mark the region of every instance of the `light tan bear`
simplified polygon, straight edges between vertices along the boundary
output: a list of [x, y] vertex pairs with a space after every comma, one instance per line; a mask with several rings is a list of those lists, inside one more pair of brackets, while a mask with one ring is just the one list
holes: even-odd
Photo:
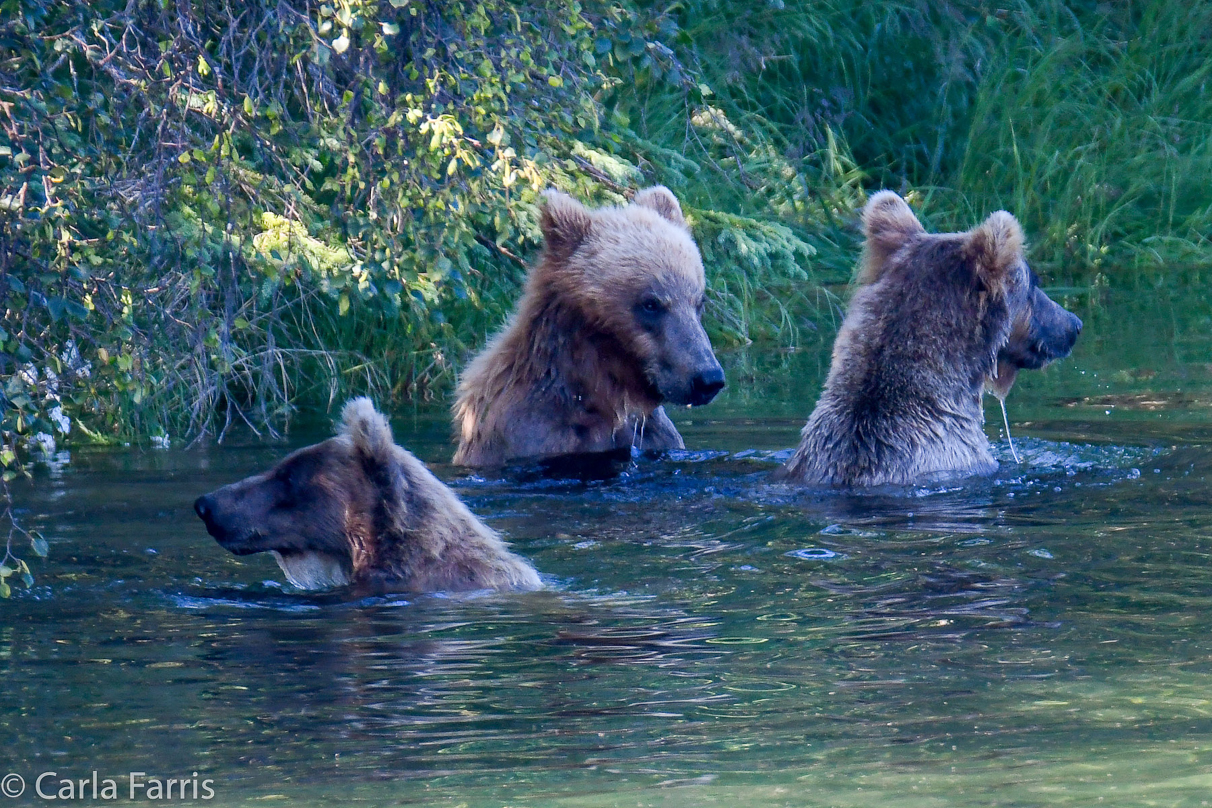
[[1037, 369], [1070, 353], [1080, 332], [1082, 321], [1050, 299], [1039, 286], [1039, 279], [1023, 259], [1023, 232], [1015, 217], [1001, 210], [967, 233], [928, 234], [908, 206], [895, 192], [875, 193], [863, 211], [866, 252], [855, 295], [834, 344], [831, 368], [822, 394], [802, 433], [801, 443], [782, 472], [787, 479], [806, 484], [846, 486], [904, 485], [956, 476], [993, 473], [997, 468], [983, 429], [982, 393], [987, 388], [1004, 398], [1020, 369]]
[[663, 451], [685, 445], [660, 404], [697, 405], [707, 404], [724, 386], [724, 375], [700, 321], [704, 306], [705, 280], [701, 259], [675, 197], [667, 188], [657, 186], [638, 192], [629, 206], [588, 209], [565, 193], [546, 191], [540, 213], [545, 249], [508, 324], [470, 364], [462, 378], [453, 414], [458, 447], [453, 462], [471, 466], [491, 466], [511, 461], [627, 449]]
[[448, 487], [431, 474], [415, 456], [393, 443], [390, 425], [367, 398], [358, 398], [346, 403], [337, 436], [292, 453], [272, 469], [200, 497], [194, 506], [210, 534], [225, 548], [238, 555], [271, 551], [290, 582], [303, 589], [319, 589], [355, 584], [423, 592], [486, 589], [540, 589], [539, 576], [526, 561], [510, 552], [497, 534], [475, 517]]

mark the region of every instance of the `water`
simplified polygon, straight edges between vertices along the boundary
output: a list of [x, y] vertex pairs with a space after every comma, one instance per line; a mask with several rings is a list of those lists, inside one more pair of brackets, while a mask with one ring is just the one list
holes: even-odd
[[[396, 433], [544, 573], [550, 588], [538, 594], [353, 598], [292, 592], [269, 556], [236, 558], [211, 541], [190, 509], [194, 496], [269, 465], [290, 447], [237, 443], [197, 450], [79, 451], [17, 492], [23, 520], [49, 537], [50, 558], [33, 564], [38, 585], [0, 606], [1, 770], [25, 776], [29, 805], [36, 775], [57, 772], [42, 788], [58, 793], [60, 778], [112, 778], [126, 799], [129, 773], [213, 781], [214, 804], [610, 806], [730, 804], [768, 806], [1205, 805], [1212, 800], [1212, 370], [1212, 326], [1202, 292], [1141, 287], [1077, 306], [1088, 327], [1075, 355], [1044, 373], [1022, 374], [1008, 408], [1022, 464], [1013, 464], [992, 400], [987, 421], [1004, 469], [996, 478], [915, 490], [843, 496], [810, 494], [768, 482], [768, 472], [795, 440], [823, 378], [829, 346], [730, 360], [730, 390], [706, 410], [674, 413], [693, 452], [639, 464], [616, 480], [586, 483], [466, 474], [452, 466], [442, 411], [397, 412]], [[313, 432], [292, 435], [291, 447], [323, 437]]]

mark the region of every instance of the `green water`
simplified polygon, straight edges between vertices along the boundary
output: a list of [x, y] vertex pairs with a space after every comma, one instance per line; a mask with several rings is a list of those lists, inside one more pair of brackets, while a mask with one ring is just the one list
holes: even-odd
[[[439, 410], [395, 413], [397, 435], [544, 573], [550, 588], [541, 593], [357, 600], [292, 592], [269, 556], [230, 556], [207, 536], [190, 508], [196, 495], [269, 465], [289, 447], [237, 442], [195, 450], [78, 451], [16, 491], [24, 520], [51, 540], [50, 558], [35, 563], [36, 588], [0, 606], [0, 774], [19, 773], [29, 788], [14, 804], [33, 804], [33, 778], [112, 778], [125, 799], [128, 773], [213, 780], [214, 804], [525, 806], [744, 805], [772, 806], [1207, 805], [1212, 796], [1212, 322], [1200, 278], [1178, 288], [1148, 283], [1068, 300], [1087, 322], [1075, 356], [1042, 373], [1022, 374], [1009, 412], [1022, 464], [1013, 463], [991, 405], [988, 430], [1005, 465], [997, 478], [892, 494], [826, 497], [770, 484], [771, 454], [792, 447], [826, 370], [828, 340], [791, 353], [728, 357], [730, 389], [707, 409], [674, 413], [693, 452], [640, 464], [616, 480], [587, 484], [469, 475], [450, 466], [446, 416]], [[313, 432], [292, 435], [291, 446], [322, 437]]]

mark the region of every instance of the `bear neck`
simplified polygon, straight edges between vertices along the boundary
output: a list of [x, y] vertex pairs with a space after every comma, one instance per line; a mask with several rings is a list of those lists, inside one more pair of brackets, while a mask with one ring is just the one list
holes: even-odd
[[[549, 254], [531, 276], [510, 324], [471, 362], [462, 380], [454, 412], [457, 446], [454, 463], [475, 466], [495, 465], [518, 459], [613, 451], [635, 439], [660, 405], [662, 397], [646, 376], [644, 362], [610, 327], [581, 308], [567, 275]], [[680, 445], [680, 438], [665, 418], [673, 437], [670, 443]]]
[[878, 285], [860, 290], [837, 338], [830, 372], [820, 399], [804, 430], [803, 440], [788, 470], [812, 481], [849, 485], [908, 484], [936, 475], [990, 473], [996, 469], [984, 431], [982, 397], [985, 381], [994, 370], [997, 352], [1007, 335], [1009, 318], [1004, 306], [988, 298], [965, 296], [944, 303], [952, 317], [938, 317], [938, 295], [923, 299], [923, 313], [905, 307], [903, 300], [888, 300]]
[[611, 431], [632, 416], [648, 417], [661, 402], [659, 394], [645, 376], [641, 360], [633, 355], [618, 338], [594, 325], [584, 313], [556, 290], [541, 290], [522, 314], [514, 330], [526, 343], [520, 351], [514, 352], [519, 364], [512, 376], [523, 384], [543, 386], [545, 394], [559, 403], [590, 417], [597, 415], [610, 424]]
[[412, 454], [395, 446], [391, 455], [369, 476], [375, 487], [374, 496], [352, 508], [347, 515], [346, 534], [352, 561], [351, 582], [371, 588], [398, 587], [411, 591], [461, 591], [485, 588], [505, 588], [536, 589], [542, 587], [537, 574], [529, 564], [509, 551], [498, 535], [472, 514], [465, 504]]

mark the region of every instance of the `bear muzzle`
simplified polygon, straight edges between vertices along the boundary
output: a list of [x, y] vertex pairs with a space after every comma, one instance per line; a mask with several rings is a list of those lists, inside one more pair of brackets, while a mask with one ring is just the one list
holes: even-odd
[[696, 373], [691, 382], [689, 401], [690, 406], [700, 406], [709, 403], [725, 387], [725, 381], [723, 369], [717, 365], [716, 367]]
[[1081, 332], [1083, 324], [1080, 318], [1057, 305], [1056, 316], [1040, 328], [1038, 337], [1031, 345], [1032, 364], [1025, 366], [1034, 369], [1042, 367], [1052, 361], [1066, 357], [1071, 353]]
[[1012, 334], [1009, 342], [1000, 353], [998, 362], [1018, 369], [1041, 369], [1052, 361], [1066, 357], [1071, 353], [1082, 330], [1082, 320], [1052, 300], [1039, 287], [1032, 289], [1033, 299], [1031, 303], [1029, 319], [1025, 328]]
[[194, 504], [195, 511], [205, 524], [208, 533], [224, 548], [236, 555], [248, 555], [263, 551], [256, 543], [261, 536], [258, 530], [252, 528], [236, 531], [223, 524], [219, 517], [217, 504], [213, 495], [209, 494], [199, 497]]
[[694, 370], [678, 372], [671, 368], [667, 368], [664, 373], [658, 374], [653, 382], [661, 402], [679, 406], [701, 406], [710, 402], [725, 386], [724, 372], [712, 354], [712, 363]]

